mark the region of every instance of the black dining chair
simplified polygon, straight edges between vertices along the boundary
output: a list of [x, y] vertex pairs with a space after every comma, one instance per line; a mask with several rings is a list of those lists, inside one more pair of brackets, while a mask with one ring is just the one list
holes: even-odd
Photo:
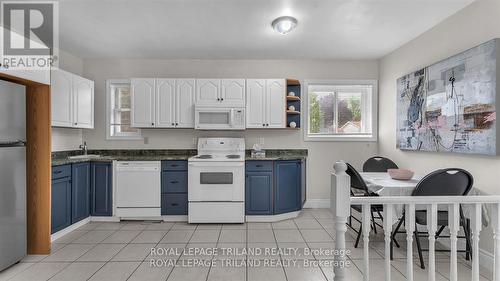
[[388, 169], [398, 169], [398, 166], [391, 160], [387, 158], [379, 156], [374, 156], [376, 157], [372, 157], [365, 161], [363, 165], [363, 172], [387, 172]]
[[[378, 196], [377, 194], [369, 191], [367, 185], [358, 172], [353, 166], [346, 162], [347, 166], [346, 173], [350, 176], [351, 182], [351, 196]], [[383, 211], [383, 205], [371, 205], [371, 218], [372, 226], [371, 226], [375, 233], [377, 233], [376, 229], [377, 225], [382, 228], [382, 226], [376, 223], [375, 219], [383, 220], [383, 215], [382, 217], [381, 211]], [[349, 227], [354, 230], [357, 234], [356, 242], [354, 246], [356, 249], [359, 243], [362, 231], [361, 220], [351, 215], [349, 218]], [[362, 212], [362, 205], [351, 205], [351, 208], [361, 214]], [[352, 219], [356, 220], [360, 225], [359, 230], [354, 229], [352, 225]], [[378, 216], [375, 216], [374, 213], [377, 213]]]
[[[447, 168], [438, 170], [431, 173], [420, 180], [411, 196], [466, 196], [472, 188], [473, 182], [473, 177], [468, 171], [457, 168]], [[428, 237], [427, 232], [419, 232], [416, 225], [427, 225], [427, 210], [415, 210], [415, 229], [414, 233], [420, 261], [421, 268], [425, 269], [422, 251], [428, 251], [428, 249], [422, 249], [420, 241], [420, 237]], [[471, 257], [472, 251], [470, 231], [470, 222], [465, 218], [461, 205], [460, 208], [460, 224], [463, 228], [465, 236], [458, 236], [458, 238], [466, 238], [466, 249], [457, 251], [466, 253], [466, 261]], [[448, 225], [448, 211], [442, 210], [438, 210], [437, 219], [438, 230], [435, 235], [435, 239], [449, 237], [441, 235], [443, 231]], [[398, 231], [404, 221], [405, 215], [403, 214], [392, 234], [392, 239], [394, 242], [396, 233], [406, 233]], [[447, 250], [435, 250], [438, 252]]]

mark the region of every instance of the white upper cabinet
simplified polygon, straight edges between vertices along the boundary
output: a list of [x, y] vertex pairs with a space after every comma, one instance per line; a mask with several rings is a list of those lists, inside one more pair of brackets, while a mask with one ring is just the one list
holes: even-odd
[[94, 128], [94, 82], [85, 78], [74, 75], [73, 78], [73, 97], [74, 109], [73, 113], [74, 117], [74, 126], [80, 128], [85, 128], [90, 129]]
[[73, 127], [73, 90], [72, 80], [73, 74], [62, 70], [57, 69], [52, 71], [51, 78], [51, 98], [52, 120], [52, 126], [69, 127]]
[[194, 120], [195, 84], [195, 79], [140, 78], [131, 80], [132, 98], [131, 110], [132, 112], [132, 127], [143, 128], [194, 128]]
[[155, 78], [132, 78], [131, 81], [131, 92], [132, 96], [131, 101], [132, 112], [131, 117], [131, 127], [148, 128], [155, 127]]
[[266, 88], [265, 83], [266, 83], [265, 79], [246, 79], [246, 115], [247, 113], [246, 120], [247, 124], [246, 125], [247, 128], [263, 128], [265, 123], [264, 107], [265, 99]]
[[196, 79], [196, 105], [201, 106], [220, 106], [220, 79]]
[[175, 126], [179, 128], [194, 128], [194, 118], [195, 110], [194, 112], [195, 98], [195, 79], [176, 79], [176, 119]]
[[156, 82], [156, 127], [169, 128], [175, 127], [175, 100], [176, 90], [175, 79], [157, 79]]
[[52, 119], [52, 126], [63, 127], [94, 129], [94, 82], [74, 74], [58, 69], [51, 70], [51, 97]]
[[246, 79], [246, 94], [247, 128], [286, 128], [285, 115], [285, 79]]
[[245, 107], [245, 79], [221, 79], [221, 91], [220, 96], [221, 102], [224, 106], [231, 107]]
[[245, 107], [245, 79], [196, 79], [196, 105], [199, 106], [224, 107]]
[[266, 115], [267, 119], [266, 128], [282, 128], [286, 127], [286, 113], [285, 109], [286, 103], [286, 83], [284, 79], [270, 79], [266, 81]]

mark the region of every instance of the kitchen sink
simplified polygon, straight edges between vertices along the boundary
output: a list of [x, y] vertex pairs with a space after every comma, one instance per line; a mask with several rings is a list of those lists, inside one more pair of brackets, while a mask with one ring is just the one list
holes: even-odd
[[90, 159], [99, 158], [102, 156], [100, 155], [92, 154], [89, 154], [85, 155], [79, 155], [67, 157], [70, 159]]

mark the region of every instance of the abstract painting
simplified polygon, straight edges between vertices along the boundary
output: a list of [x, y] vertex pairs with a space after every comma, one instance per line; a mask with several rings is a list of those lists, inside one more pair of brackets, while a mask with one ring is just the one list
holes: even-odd
[[475, 154], [497, 155], [496, 109], [497, 47], [498, 40], [492, 40], [437, 63], [404, 76], [397, 80], [397, 148], [404, 150], [410, 150]]

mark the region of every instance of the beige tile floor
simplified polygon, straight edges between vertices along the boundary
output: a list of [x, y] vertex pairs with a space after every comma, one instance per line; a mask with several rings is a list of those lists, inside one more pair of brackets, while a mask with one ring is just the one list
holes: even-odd
[[[185, 223], [153, 223], [147, 222], [89, 223], [55, 241], [51, 256], [28, 256], [21, 262], [0, 273], [0, 280], [31, 281], [56, 280], [106, 280], [172, 280], [267, 281], [333, 281], [333, 267], [324, 264], [312, 264], [316, 261], [330, 261], [334, 257], [309, 250], [332, 249], [335, 237], [331, 215], [327, 209], [305, 209], [298, 218], [274, 223], [261, 223], [192, 225]], [[370, 242], [370, 280], [384, 280], [384, 246], [383, 237], [380, 232], [376, 235], [372, 234]], [[347, 269], [349, 280], [362, 280], [362, 249], [354, 249], [355, 232], [348, 230], [347, 240], [348, 248], [352, 251], [349, 259], [352, 264]], [[406, 270], [406, 249], [395, 247], [392, 265], [392, 280], [405, 280]], [[436, 280], [449, 280], [449, 257], [447, 253], [437, 253]], [[459, 280], [471, 280], [470, 263], [461, 256], [459, 260]], [[414, 280], [427, 280], [427, 272], [418, 267], [416, 251], [414, 257]], [[297, 249], [297, 252], [265, 252], [266, 249], [288, 249]], [[150, 261], [171, 261], [159, 267], [150, 267]], [[152, 249], [174, 249], [167, 253], [150, 253]], [[262, 252], [242, 253], [245, 248], [254, 249], [261, 249]], [[482, 280], [489, 280], [491, 275], [482, 269]], [[205, 253], [189, 253], [195, 249], [204, 249]], [[240, 252], [221, 252], [229, 248]], [[218, 249], [217, 253], [207, 251], [214, 248]], [[193, 266], [193, 261], [204, 262]], [[229, 261], [239, 264], [223, 264]], [[404, 242], [404, 236], [399, 239]]]

